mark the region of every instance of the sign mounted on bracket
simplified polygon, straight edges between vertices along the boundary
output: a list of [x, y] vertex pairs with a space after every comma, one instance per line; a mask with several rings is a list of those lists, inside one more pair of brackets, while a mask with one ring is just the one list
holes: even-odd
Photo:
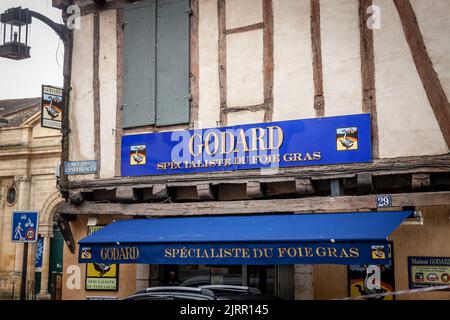
[[61, 129], [64, 109], [63, 102], [63, 90], [62, 88], [45, 85], [42, 86], [41, 111], [41, 126], [46, 128], [57, 129]]

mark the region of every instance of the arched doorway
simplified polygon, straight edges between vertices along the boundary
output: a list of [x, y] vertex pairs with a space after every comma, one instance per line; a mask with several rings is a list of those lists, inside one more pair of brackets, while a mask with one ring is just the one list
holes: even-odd
[[36, 268], [35, 279], [35, 287], [37, 299], [61, 299], [63, 260], [63, 252], [64, 240], [56, 222], [54, 222], [56, 205], [64, 201], [61, 197], [59, 192], [56, 192], [47, 199], [42, 208], [40, 216], [40, 224], [39, 228], [40, 242], [36, 247], [37, 249], [36, 256], [41, 255], [40, 264], [40, 268]]

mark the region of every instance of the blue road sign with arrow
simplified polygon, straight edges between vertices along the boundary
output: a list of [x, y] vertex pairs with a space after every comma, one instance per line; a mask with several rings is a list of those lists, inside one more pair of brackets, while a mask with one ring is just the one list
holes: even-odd
[[38, 237], [38, 216], [39, 216], [37, 211], [13, 211], [12, 236], [12, 242], [36, 242]]

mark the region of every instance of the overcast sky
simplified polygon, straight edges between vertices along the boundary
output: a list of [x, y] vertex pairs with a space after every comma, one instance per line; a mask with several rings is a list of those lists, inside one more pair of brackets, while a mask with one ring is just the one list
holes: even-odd
[[[31, 27], [31, 36], [29, 36], [29, 45], [31, 48], [31, 58], [17, 61], [3, 58], [0, 57], [0, 99], [7, 99], [33, 97], [39, 97], [41, 94], [41, 84], [53, 85], [62, 87], [63, 83], [62, 68], [64, 51], [63, 46], [55, 32], [40, 21], [34, 18]], [[8, 8], [20, 6], [36, 11], [43, 14], [57, 22], [61, 22], [61, 11], [52, 7], [52, 0], [0, 0], [0, 13], [3, 13]], [[3, 42], [3, 29], [2, 27], [0, 41]]]

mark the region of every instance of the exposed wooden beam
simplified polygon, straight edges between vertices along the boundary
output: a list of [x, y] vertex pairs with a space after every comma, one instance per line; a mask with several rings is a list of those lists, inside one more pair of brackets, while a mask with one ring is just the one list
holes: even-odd
[[379, 158], [378, 120], [376, 107], [375, 80], [374, 44], [373, 32], [374, 31], [367, 26], [367, 22], [370, 17], [370, 13], [367, 13], [368, 8], [372, 5], [373, 0], [359, 0], [359, 17], [360, 39], [361, 70], [362, 80], [362, 113], [371, 113], [371, 124], [372, 144], [373, 158]]
[[342, 196], [344, 195], [344, 191], [343, 184], [341, 179], [334, 179], [330, 181], [331, 196], [335, 197]]
[[234, 112], [238, 112], [247, 111], [255, 112], [263, 110], [267, 109], [265, 108], [267, 107], [263, 104], [257, 104], [259, 105], [245, 106], [229, 107], [223, 110], [224, 113], [226, 114]]
[[421, 79], [433, 111], [448, 147], [450, 148], [450, 105], [439, 78], [434, 68], [433, 64], [429, 55], [413, 8], [409, 0], [394, 0], [401, 22], [406, 39], [410, 48], [415, 65]]
[[226, 34], [228, 35], [229, 34], [247, 32], [252, 31], [264, 28], [264, 24], [262, 21], [261, 23], [257, 23], [250, 25], [226, 30]]
[[117, 36], [116, 34], [117, 48], [117, 70], [116, 68], [117, 76], [117, 94], [116, 117], [115, 140], [115, 176], [121, 176], [121, 143], [123, 131], [123, 109], [123, 93], [124, 51], [124, 13], [122, 8], [118, 8], [116, 16], [116, 28]]
[[430, 174], [422, 173], [418, 173], [416, 174], [412, 174], [411, 180], [412, 188], [412, 189], [416, 191], [421, 190], [426, 190], [430, 189], [431, 185], [431, 183]]
[[[129, 204], [107, 203], [92, 203], [85, 201], [79, 207], [64, 203], [57, 205], [56, 212], [61, 214], [82, 215], [94, 215], [103, 214], [134, 216], [152, 216], [156, 217], [167, 216], [184, 216], [241, 214], [284, 213], [304, 213], [361, 211], [376, 210], [376, 195], [360, 196], [324, 197], [315, 197], [291, 199], [226, 201], [183, 203], [149, 203]], [[414, 193], [392, 194], [392, 203], [393, 207], [450, 205], [450, 192], [434, 192]]]
[[69, 191], [69, 200], [71, 204], [77, 205], [83, 202], [84, 200], [84, 198], [81, 191], [77, 190], [75, 191]]
[[99, 68], [100, 34], [100, 16], [99, 12], [94, 13], [93, 36], [93, 92], [94, 132], [94, 141], [95, 159], [97, 162], [97, 170], [95, 174], [95, 178], [100, 178], [101, 162], [101, 147], [100, 118], [101, 114], [100, 101], [100, 91]]
[[433, 156], [407, 157], [375, 160], [373, 163], [360, 163], [335, 165], [283, 168], [279, 168], [276, 175], [269, 177], [261, 177], [260, 170], [223, 171], [210, 173], [182, 174], [176, 176], [170, 175], [149, 176], [135, 177], [120, 177], [109, 179], [88, 180], [74, 181], [69, 182], [70, 189], [79, 188], [104, 188], [125, 185], [130, 185], [175, 183], [179, 183], [183, 185], [190, 183], [197, 184], [201, 182], [229, 181], [229, 179], [242, 179], [245, 184], [245, 180], [260, 181], [271, 179], [283, 179], [290, 178], [325, 179], [350, 177], [358, 173], [371, 173], [375, 176], [390, 174], [399, 174], [427, 172], [450, 172], [450, 154], [445, 155]]
[[115, 197], [117, 201], [128, 202], [133, 202], [138, 200], [136, 193], [133, 188], [129, 187], [119, 187], [116, 189], [115, 196]]
[[322, 62], [321, 39], [320, 12], [320, 4], [319, 0], [310, 0], [311, 20], [311, 33], [312, 47], [313, 65], [314, 95], [314, 106], [316, 113], [316, 117], [325, 117], [325, 102], [323, 92], [323, 77]]
[[368, 173], [359, 173], [361, 174], [357, 174], [357, 183], [358, 191], [363, 194], [370, 193], [372, 193], [374, 191], [374, 187], [372, 179], [372, 174]]
[[199, 200], [203, 201], [204, 200], [212, 200], [214, 199], [214, 195], [210, 184], [200, 184], [196, 186], [197, 190], [197, 195]]
[[219, 78], [219, 84], [220, 106], [220, 126], [227, 126], [227, 116], [225, 110], [227, 107], [227, 73], [226, 46], [226, 5], [225, 0], [218, 0], [218, 56]]
[[154, 198], [166, 198], [169, 196], [167, 188], [167, 186], [163, 184], [155, 184], [152, 189], [152, 193]]
[[261, 186], [261, 183], [251, 181], [253, 182], [248, 182], [246, 185], [247, 197], [250, 199], [262, 198], [264, 195], [264, 193]]
[[295, 184], [297, 192], [297, 193], [302, 195], [307, 194], [313, 194], [315, 191], [314, 187], [312, 183], [311, 179], [295, 179]]
[[93, 2], [99, 6], [103, 6], [102, 7], [106, 4], [106, 0], [92, 0]]
[[190, 83], [191, 100], [190, 101], [190, 122], [192, 128], [198, 128], [197, 124], [199, 120], [199, 85], [199, 0], [191, 0], [191, 8], [192, 12], [190, 16]]
[[263, 36], [263, 74], [264, 100], [264, 104], [266, 108], [264, 117], [264, 121], [268, 122], [272, 121], [273, 115], [273, 97], [274, 75], [274, 58], [273, 54], [274, 46], [274, 24], [272, 0], [263, 0], [263, 19], [264, 23]]

